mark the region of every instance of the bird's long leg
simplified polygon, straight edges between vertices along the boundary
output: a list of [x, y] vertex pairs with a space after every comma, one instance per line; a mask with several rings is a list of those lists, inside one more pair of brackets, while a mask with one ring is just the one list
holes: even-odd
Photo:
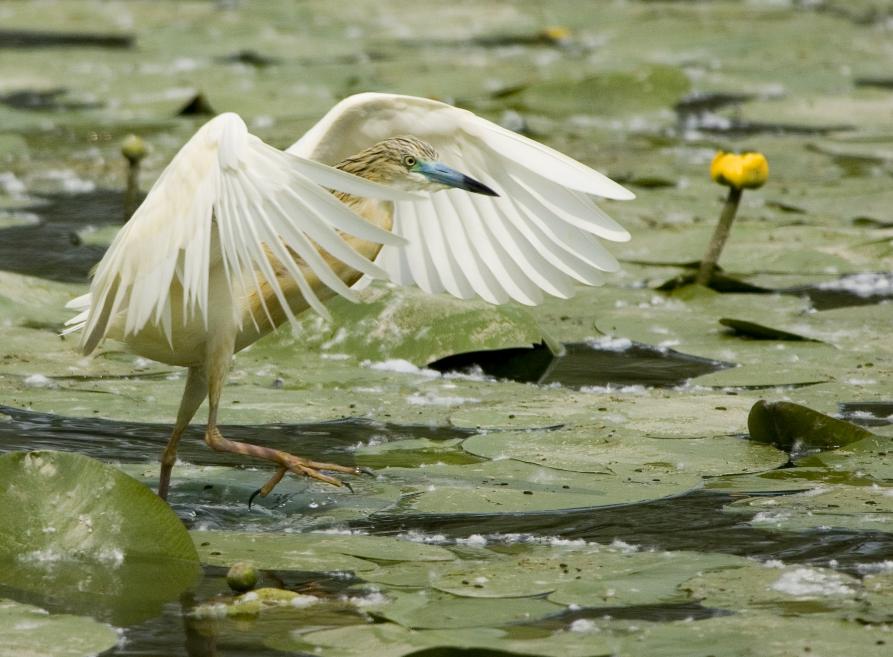
[[179, 440], [207, 395], [207, 380], [203, 368], [199, 367], [189, 367], [187, 378], [175, 425], [162, 456], [158, 491], [158, 495], [163, 499], [167, 499], [172, 468], [175, 462]]
[[261, 496], [267, 495], [281, 479], [286, 470], [340, 487], [346, 484], [333, 477], [323, 474], [320, 470], [325, 470], [356, 475], [363, 473], [360, 468], [312, 461], [279, 450], [231, 440], [224, 438], [217, 427], [217, 418], [220, 398], [229, 366], [229, 356], [232, 352], [230, 347], [228, 354], [225, 348], [216, 351], [222, 355], [226, 352], [226, 357], [215, 357], [209, 349], [209, 358], [206, 364], [208, 387], [209, 410], [205, 441], [210, 448], [216, 451], [235, 453], [270, 461], [279, 465], [277, 472], [260, 491]]

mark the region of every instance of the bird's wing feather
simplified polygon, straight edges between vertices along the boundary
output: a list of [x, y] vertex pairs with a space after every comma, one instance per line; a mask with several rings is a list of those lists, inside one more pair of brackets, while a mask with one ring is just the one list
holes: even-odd
[[[327, 313], [287, 250], [297, 252], [321, 281], [340, 294], [351, 298], [353, 292], [336, 276], [318, 252], [316, 245], [368, 276], [386, 276], [382, 269], [356, 253], [339, 235], [338, 230], [383, 244], [398, 245], [405, 240], [362, 220], [324, 188], [331, 188], [362, 196], [399, 200], [413, 199], [414, 195], [380, 186], [322, 164], [279, 151], [249, 133], [243, 121], [236, 114], [223, 114], [205, 124], [179, 151], [127, 224], [121, 229], [98, 266], [91, 287], [88, 311], [71, 320], [72, 330], [84, 326], [82, 347], [88, 354], [106, 334], [112, 318], [125, 313], [125, 334], [137, 332], [149, 323], [158, 325], [171, 340], [171, 284], [177, 280], [183, 287], [183, 314], [198, 313], [207, 325], [209, 269], [222, 259], [232, 290], [256, 291], [262, 300], [259, 271], [291, 320], [291, 314], [266, 249], [285, 267], [303, 293], [307, 302], [323, 315]], [[74, 306], [82, 310], [86, 304], [82, 297]]]
[[425, 194], [419, 199], [396, 202], [393, 231], [409, 240], [406, 246], [384, 246], [376, 261], [397, 284], [415, 285], [429, 292], [447, 292], [459, 298], [480, 297], [495, 304], [512, 300], [531, 305], [541, 302], [544, 293], [565, 298], [572, 296], [576, 282], [592, 285], [600, 283], [603, 272], [617, 270], [617, 262], [599, 240], [626, 241], [630, 234], [594, 204], [593, 196], [622, 200], [634, 198], [632, 193], [603, 175], [553, 149], [505, 129], [470, 112], [432, 100], [388, 94], [366, 93], [349, 97], [338, 104], [287, 151], [325, 163], [334, 163], [382, 139], [408, 133], [432, 144], [443, 162], [480, 180], [500, 193], [499, 197], [483, 196], [456, 189]]

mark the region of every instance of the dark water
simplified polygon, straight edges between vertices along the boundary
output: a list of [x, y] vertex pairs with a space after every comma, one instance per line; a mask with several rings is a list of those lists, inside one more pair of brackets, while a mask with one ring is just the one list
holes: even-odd
[[450, 356], [431, 363], [427, 367], [443, 372], [468, 370], [477, 367], [489, 376], [529, 383], [547, 384], [555, 383], [574, 388], [589, 386], [622, 386], [641, 385], [651, 387], [676, 387], [695, 377], [730, 367], [734, 364], [690, 355], [641, 343], [634, 343], [621, 351], [587, 343], [564, 343], [564, 354], [555, 355], [543, 344], [522, 348], [471, 352]]
[[[79, 418], [71, 418], [34, 412], [0, 405], [0, 412], [13, 418], [11, 422], [0, 422], [0, 452], [23, 450], [48, 450], [75, 451], [100, 460], [127, 463], [157, 461], [168, 439], [171, 425]], [[305, 424], [221, 425], [221, 433], [234, 440], [261, 443], [265, 446], [286, 451], [297, 451], [309, 459], [326, 461], [351, 459], [351, 448], [359, 442], [367, 442], [374, 437], [385, 437], [391, 441], [425, 437], [434, 440], [468, 437], [472, 431], [447, 427], [420, 427], [395, 425], [359, 418]], [[237, 455], [214, 452], [204, 445], [204, 426], [194, 424], [185, 432], [178, 451], [178, 457], [195, 465], [231, 465], [244, 463], [245, 459]]]
[[103, 246], [82, 244], [76, 232], [88, 225], [98, 226], [123, 222], [123, 195], [121, 191], [105, 190], [96, 190], [87, 193], [71, 194], [50, 194], [39, 197], [40, 201], [21, 210], [38, 215], [40, 222], [34, 225], [14, 226], [3, 229], [0, 241], [0, 260], [3, 270], [65, 282], [86, 282], [90, 268], [100, 260], [105, 251]]

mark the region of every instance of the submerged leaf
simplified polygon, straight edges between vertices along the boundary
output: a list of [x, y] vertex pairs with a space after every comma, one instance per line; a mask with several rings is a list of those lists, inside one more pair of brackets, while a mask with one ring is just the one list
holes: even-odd
[[117, 632], [111, 627], [86, 617], [70, 615], [50, 614], [40, 608], [0, 598], [0, 636], [2, 640], [0, 654], [21, 657], [92, 657], [116, 645], [118, 638]]

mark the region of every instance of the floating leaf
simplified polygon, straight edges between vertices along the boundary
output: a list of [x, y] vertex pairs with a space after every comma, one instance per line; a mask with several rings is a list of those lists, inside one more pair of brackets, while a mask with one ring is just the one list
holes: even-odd
[[854, 577], [828, 569], [803, 566], [785, 566], [781, 567], [745, 562], [737, 567], [720, 569], [696, 575], [679, 587], [693, 599], [707, 607], [728, 609], [736, 611], [757, 609], [787, 616], [857, 610], [861, 583]]
[[757, 497], [740, 500], [726, 506], [725, 510], [729, 512], [748, 513], [754, 514], [750, 521], [751, 525], [789, 531], [799, 531], [831, 528], [892, 533], [893, 529], [893, 487], [834, 485], [802, 493], [775, 497]]
[[6, 484], [0, 495], [0, 558], [36, 559], [75, 559], [83, 561], [116, 562], [135, 557], [196, 561], [197, 555], [188, 534], [173, 511], [148, 488], [114, 468], [79, 454], [58, 452], [17, 452], [0, 456], [0, 478]]
[[760, 399], [752, 408], [748, 416], [748, 428], [751, 438], [756, 441], [773, 445], [787, 451], [793, 450], [833, 449], [874, 436], [870, 431], [849, 422], [831, 417], [801, 405], [785, 401], [769, 402]]
[[40, 608], [0, 598], [0, 635], [2, 642], [1, 654], [19, 657], [90, 657], [115, 646], [118, 641], [118, 634], [112, 627], [83, 616], [51, 614]]
[[453, 514], [522, 513], [628, 504], [680, 494], [700, 486], [701, 477], [693, 473], [637, 472], [626, 471], [622, 474], [586, 474], [541, 467], [510, 459], [458, 466], [432, 465], [415, 469], [388, 468], [378, 472], [382, 477], [393, 477], [406, 482], [407, 496], [392, 513]]
[[688, 577], [706, 571], [731, 567], [743, 561], [740, 557], [709, 553], [681, 552], [646, 552], [617, 555], [612, 559], [606, 559], [596, 571], [595, 578], [587, 571], [577, 573], [580, 577], [562, 584], [547, 598], [554, 602], [590, 607], [613, 607], [669, 603], [681, 601], [682, 597], [678, 588]]
[[483, 429], [541, 429], [566, 424], [592, 425], [609, 429], [632, 429], [657, 438], [712, 436], [744, 433], [746, 428], [746, 415], [753, 402], [727, 395], [695, 394], [668, 397], [661, 393], [641, 390], [636, 394], [626, 395], [563, 391], [537, 391], [535, 395], [457, 410], [449, 416], [453, 426]]
[[724, 317], [719, 319], [720, 324], [731, 329], [735, 334], [751, 338], [764, 340], [807, 341], [818, 342], [819, 340], [791, 332], [750, 321]]
[[459, 353], [513, 347], [527, 347], [545, 340], [557, 348], [557, 343], [543, 332], [534, 318], [523, 308], [511, 305], [496, 306], [480, 301], [461, 300], [441, 295], [430, 295], [414, 288], [389, 288], [372, 285], [361, 293], [362, 303], [354, 303], [339, 297], [329, 302], [328, 306], [333, 317], [332, 325], [321, 325], [318, 317], [311, 315], [302, 320], [302, 342], [326, 352], [351, 354], [361, 359], [376, 361], [403, 359], [419, 366]]
[[719, 436], [696, 438], [651, 438], [629, 430], [613, 429], [603, 426], [575, 426], [552, 431], [535, 431], [480, 434], [464, 440], [463, 447], [471, 453], [489, 458], [512, 458], [538, 465], [580, 472], [626, 474], [640, 472], [671, 475], [685, 472], [708, 476], [754, 472], [774, 469], [786, 463], [788, 458], [785, 453], [735, 437]]
[[691, 84], [687, 76], [679, 69], [662, 65], [640, 66], [634, 71], [610, 71], [580, 80], [557, 79], [532, 85], [520, 93], [526, 104], [536, 111], [550, 116], [574, 114], [586, 114], [605, 115], [643, 113], [660, 109], [672, 105], [689, 91]]
[[363, 624], [298, 634], [294, 632], [283, 633], [265, 640], [266, 645], [280, 650], [304, 652], [329, 657], [399, 657], [416, 654], [432, 657], [442, 654], [471, 654], [482, 657], [502, 657], [508, 655], [538, 655], [552, 657], [589, 657], [602, 654], [612, 654], [621, 641], [605, 627], [605, 632], [585, 635], [574, 632], [550, 632], [516, 626], [505, 628], [463, 628], [415, 630], [391, 623]]
[[484, 598], [462, 598], [435, 591], [399, 591], [393, 590], [388, 592], [389, 602], [376, 609], [376, 613], [391, 621], [412, 629], [432, 629], [493, 627], [520, 622], [529, 622], [563, 612], [564, 607], [542, 599], [529, 597], [488, 599]]
[[893, 484], [893, 459], [889, 458], [893, 450], [893, 440], [889, 436], [871, 435], [866, 438], [849, 444], [836, 450], [817, 454], [811, 454], [796, 460], [798, 466], [822, 467], [839, 472], [852, 472], [871, 479], [876, 483], [889, 485]]
[[364, 559], [394, 561], [430, 561], [451, 560], [456, 557], [445, 548], [386, 537], [355, 535], [321, 534], [284, 534], [233, 532], [208, 532], [194, 531], [193, 536], [203, 562], [215, 565], [228, 566], [237, 561], [246, 561], [261, 569], [331, 572], [336, 571], [349, 571], [358, 572], [374, 570], [376, 565]]
[[439, 568], [430, 575], [430, 584], [433, 588], [459, 596], [477, 598], [510, 598], [548, 595], [548, 600], [563, 604], [574, 604], [585, 607], [609, 607], [666, 602], [679, 597], [675, 587], [693, 574], [709, 569], [739, 564], [741, 559], [733, 556], [676, 552], [640, 552], [626, 549], [593, 545], [581, 547], [534, 547], [517, 554], [477, 561], [464, 561]]
[[186, 530], [172, 510], [149, 489], [110, 466], [78, 454], [55, 452], [15, 452], [0, 457], [0, 479], [5, 483], [0, 495], [0, 560], [5, 562], [2, 579], [7, 586], [68, 601], [72, 608], [85, 609], [119, 624], [128, 624], [156, 614], [163, 603], [178, 596], [197, 577], [197, 555]]
[[632, 657], [678, 657], [682, 655], [720, 655], [731, 657], [807, 657], [811, 655], [859, 655], [863, 657], [886, 657], [889, 653], [889, 633], [881, 626], [869, 626], [821, 616], [813, 618], [789, 617], [755, 613], [724, 616], [690, 622], [655, 623], [647, 625], [639, 635], [624, 643], [623, 654]]

